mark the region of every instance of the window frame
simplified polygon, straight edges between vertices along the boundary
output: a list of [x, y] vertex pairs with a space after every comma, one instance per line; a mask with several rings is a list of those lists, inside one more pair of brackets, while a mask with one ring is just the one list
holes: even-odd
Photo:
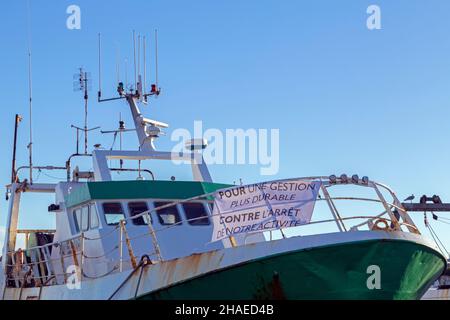
[[81, 226], [82, 220], [81, 207], [76, 207], [71, 210], [71, 215], [73, 223], [74, 228], [73, 231], [74, 231], [73, 234], [77, 234], [81, 233]]
[[[91, 230], [100, 229], [100, 222], [95, 202], [91, 203], [87, 203], [80, 205], [76, 207], [70, 208], [70, 213], [69, 222], [71, 231], [73, 235], [76, 235]], [[97, 223], [93, 224], [93, 216], [95, 216], [95, 222]], [[87, 220], [87, 224], [85, 224]]]
[[[190, 226], [210, 226], [211, 224], [209, 212], [205, 206], [205, 203], [201, 202], [184, 202], [180, 204], [187, 222]], [[189, 217], [186, 208], [187, 205], [196, 205], [201, 206], [202, 209], [203, 207], [203, 213], [204, 215], [193, 217]], [[193, 221], [188, 221], [191, 219], [197, 219]], [[204, 221], [207, 223], [202, 223], [202, 221]]]
[[[102, 202], [102, 206], [101, 207], [103, 215], [104, 220], [107, 226], [118, 226], [121, 220], [125, 220], [126, 218], [125, 211], [123, 205], [121, 201], [105, 201], [107, 202]], [[118, 213], [106, 213], [105, 210], [105, 205], [109, 205], [112, 204], [119, 204], [121, 209], [121, 213], [123, 217], [123, 218], [119, 220], [119, 222], [115, 223], [108, 223], [107, 215], [121, 215]]]
[[[89, 210], [89, 230], [93, 230], [101, 228], [100, 227], [100, 221], [99, 219], [97, 207], [95, 202], [93, 203], [88, 204]], [[92, 216], [95, 215], [96, 225], [93, 226], [92, 221], [93, 221]], [[94, 208], [94, 210], [91, 209]]]
[[[148, 202], [143, 200], [142, 201], [134, 200], [136, 201], [131, 201], [127, 202], [127, 204], [128, 214], [131, 220], [133, 225], [138, 226], [145, 226], [149, 225], [149, 222], [142, 216], [136, 219], [133, 219], [134, 216], [137, 215], [141, 214], [142, 212], [149, 211], [150, 209]], [[146, 210], [133, 214], [130, 205], [132, 205], [133, 204], [145, 204]], [[150, 219], [150, 223], [153, 224], [153, 220], [149, 212]]]
[[90, 228], [90, 209], [88, 205], [84, 205], [79, 208], [81, 211], [81, 232], [85, 232], [89, 230]]
[[[174, 223], [165, 223], [161, 216], [160, 211], [161, 213], [161, 209], [159, 210], [155, 210], [155, 212], [158, 222], [161, 226], [175, 226], [173, 225], [179, 226], [183, 224], [182, 219], [181, 213], [179, 209], [178, 204], [163, 209], [162, 210], [172, 209], [173, 208], [176, 210], [175, 221]], [[161, 200], [157, 200], [159, 201], [152, 201], [153, 209], [159, 208], [158, 207], [173, 203], [173, 201]]]

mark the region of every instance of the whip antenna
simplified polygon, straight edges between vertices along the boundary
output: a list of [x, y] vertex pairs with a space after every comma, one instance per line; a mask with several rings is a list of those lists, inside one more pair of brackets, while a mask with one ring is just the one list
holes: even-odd
[[117, 79], [117, 83], [121, 82], [120, 81], [120, 48], [118, 44], [116, 42], [116, 69]]
[[147, 37], [143, 36], [143, 62], [144, 66], [143, 67], [144, 71], [143, 84], [143, 94], [145, 98], [145, 100], [147, 100], [146, 93], [146, 38]]
[[29, 118], [30, 116], [29, 123], [29, 142], [28, 146], [29, 152], [29, 160], [30, 180], [30, 184], [34, 183], [33, 182], [33, 175], [32, 177], [33, 172], [32, 149], [33, 142], [32, 125], [32, 97], [33, 92], [32, 87], [32, 62], [31, 39], [31, 10], [30, 1], [28, 0], [28, 73], [29, 95]]
[[159, 90], [158, 81], [158, 32], [156, 28], [155, 31], [155, 82], [157, 90]]
[[137, 71], [138, 77], [140, 76], [141, 72], [141, 36], [139, 33], [138, 37], [138, 41], [137, 58]]
[[101, 79], [101, 35], [99, 32], [98, 37], [98, 65], [99, 71], [98, 69], [99, 75], [99, 84], [98, 99], [100, 102], [101, 96], [101, 91], [102, 93], [101, 84], [102, 84]]
[[135, 87], [135, 91], [137, 88], [137, 78], [136, 61], [136, 39], [135, 32], [133, 29], [133, 42], [134, 58], [134, 73]]
[[128, 60], [126, 57], [124, 61], [125, 67], [125, 81], [126, 89], [128, 89]]

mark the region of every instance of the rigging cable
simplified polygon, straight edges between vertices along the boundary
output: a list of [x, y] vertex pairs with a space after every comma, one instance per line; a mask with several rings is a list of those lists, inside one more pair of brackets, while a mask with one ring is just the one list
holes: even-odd
[[[440, 239], [437, 234], [431, 226], [427, 219], [426, 212], [424, 212], [424, 221], [425, 225], [429, 230], [432, 237], [437, 246], [441, 252], [447, 255], [449, 255], [449, 252], [444, 245]], [[433, 213], [432, 213], [433, 215], [435, 214]]]
[[50, 175], [43, 172], [41, 173], [51, 179], [62, 181], [66, 180], [64, 179], [66, 178], [61, 178]]
[[443, 217], [437, 216], [434, 212], [433, 214], [433, 219], [437, 221], [443, 222], [445, 222], [441, 220], [443, 220], [450, 221], [450, 218]]

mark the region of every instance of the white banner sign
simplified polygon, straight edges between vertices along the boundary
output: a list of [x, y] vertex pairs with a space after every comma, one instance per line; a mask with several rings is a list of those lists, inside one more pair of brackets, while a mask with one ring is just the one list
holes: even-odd
[[314, 209], [316, 199], [321, 186], [321, 181], [297, 180], [285, 180], [283, 181], [274, 181], [234, 187], [217, 191], [215, 195], [213, 215], [213, 221], [214, 227], [212, 241], [220, 240], [236, 234], [259, 232], [298, 226], [309, 223]]

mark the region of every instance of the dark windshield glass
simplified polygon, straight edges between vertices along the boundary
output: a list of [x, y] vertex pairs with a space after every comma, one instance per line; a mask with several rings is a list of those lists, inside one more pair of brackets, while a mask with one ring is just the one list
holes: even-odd
[[[148, 211], [148, 207], [146, 202], [131, 202], [128, 204], [129, 214], [130, 212], [130, 217], [133, 217], [144, 212]], [[135, 226], [136, 225], [144, 225], [148, 224], [147, 218], [146, 216], [142, 216], [131, 220]]]
[[182, 206], [186, 215], [187, 220], [190, 225], [209, 225], [210, 223], [207, 213], [203, 204], [201, 203], [183, 203]]
[[[163, 225], [172, 225], [180, 222], [181, 221], [176, 205], [172, 205], [172, 206], [157, 210], [156, 212], [158, 217], [159, 222]], [[155, 202], [154, 206], [157, 208], [166, 205], [171, 204], [168, 202]]]

